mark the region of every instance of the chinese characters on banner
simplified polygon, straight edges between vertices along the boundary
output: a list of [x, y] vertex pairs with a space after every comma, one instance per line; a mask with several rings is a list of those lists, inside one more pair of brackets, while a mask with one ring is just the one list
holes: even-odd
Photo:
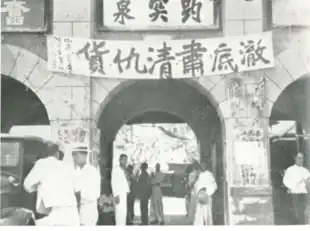
[[46, 31], [46, 19], [45, 14], [46, 0], [1, 0], [1, 29], [6, 32], [13, 31]]
[[136, 29], [146, 29], [155, 28], [153, 29], [163, 28], [198, 27], [214, 26], [215, 22], [214, 15], [214, 8], [215, 0], [112, 0], [103, 0], [103, 16], [104, 27], [119, 29], [125, 28]]
[[89, 76], [111, 78], [138, 79], [155, 79], [186, 78], [225, 74], [236, 72], [248, 71], [273, 67], [274, 61], [271, 32], [262, 33], [262, 34], [237, 37], [229, 37], [210, 39], [177, 40], [159, 41], [108, 41], [52, 36], [48, 36], [48, 67], [50, 71]]

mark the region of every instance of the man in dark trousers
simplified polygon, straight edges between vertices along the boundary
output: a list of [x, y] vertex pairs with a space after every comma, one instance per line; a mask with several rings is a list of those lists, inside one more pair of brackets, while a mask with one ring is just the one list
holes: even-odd
[[138, 194], [140, 201], [140, 205], [141, 217], [142, 225], [148, 225], [148, 205], [149, 199], [151, 195], [151, 183], [149, 175], [147, 171], [148, 167], [148, 164], [146, 163], [142, 163], [141, 168], [141, 173], [138, 182]]
[[128, 165], [127, 170], [128, 178], [130, 182], [130, 192], [128, 193], [127, 200], [127, 225], [133, 225], [134, 215], [134, 207], [136, 195], [137, 180], [133, 172], [133, 167], [132, 165]]

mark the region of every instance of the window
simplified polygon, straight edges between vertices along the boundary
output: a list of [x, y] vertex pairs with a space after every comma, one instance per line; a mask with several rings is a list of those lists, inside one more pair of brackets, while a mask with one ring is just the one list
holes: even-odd
[[20, 142], [4, 141], [2, 141], [1, 144], [1, 163], [0, 161], [1, 167], [14, 167], [18, 165], [19, 164], [20, 156]]

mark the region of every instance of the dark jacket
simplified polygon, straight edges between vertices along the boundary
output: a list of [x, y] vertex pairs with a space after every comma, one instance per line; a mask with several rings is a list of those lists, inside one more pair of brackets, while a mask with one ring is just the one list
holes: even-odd
[[143, 171], [142, 171], [139, 178], [137, 188], [137, 196], [141, 199], [146, 199], [150, 198], [151, 194], [151, 181], [148, 173]]

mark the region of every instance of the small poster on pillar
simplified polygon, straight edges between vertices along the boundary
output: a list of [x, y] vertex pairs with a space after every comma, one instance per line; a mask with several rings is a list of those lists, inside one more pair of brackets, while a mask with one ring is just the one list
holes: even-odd
[[268, 163], [267, 159], [267, 151], [264, 146], [263, 142], [247, 141], [239, 141], [234, 143], [234, 157], [239, 173], [240, 179], [243, 185], [260, 185], [264, 184], [264, 180], [268, 178], [264, 174], [269, 171], [266, 165]]

